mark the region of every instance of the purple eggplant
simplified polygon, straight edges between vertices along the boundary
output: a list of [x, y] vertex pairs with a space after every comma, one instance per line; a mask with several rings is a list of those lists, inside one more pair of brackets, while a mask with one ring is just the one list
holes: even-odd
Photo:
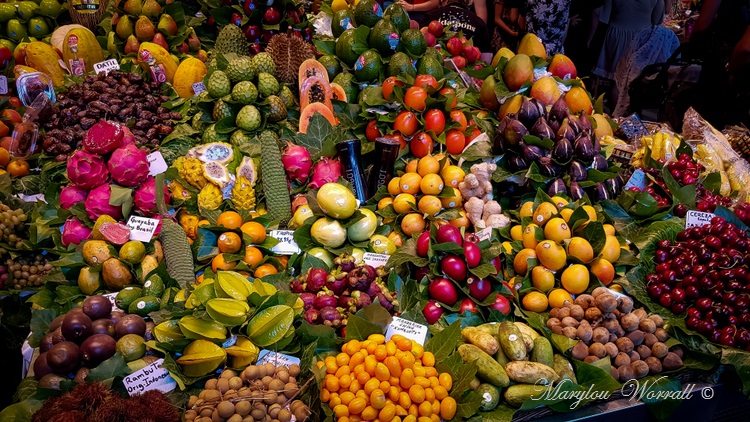
[[571, 143], [567, 138], [562, 138], [556, 142], [553, 147], [551, 156], [555, 162], [560, 164], [564, 164], [568, 163], [571, 159], [573, 155], [573, 148]]
[[540, 173], [546, 176], [553, 177], [557, 177], [561, 171], [561, 167], [553, 162], [551, 157], [542, 157], [537, 161], [540, 171]]
[[605, 157], [600, 154], [595, 154], [593, 161], [592, 167], [597, 170], [602, 172], [607, 171], [608, 167], [608, 163]]
[[570, 172], [571, 180], [576, 181], [576, 182], [586, 180], [587, 176], [587, 171], [585, 166], [580, 162], [575, 160], [571, 163]]
[[556, 140], [566, 139], [572, 142], [575, 140], [576, 135], [569, 123], [569, 122], [566, 118], [560, 126], [556, 133]]
[[528, 131], [524, 125], [518, 120], [511, 120], [506, 127], [504, 134], [505, 139], [508, 145], [516, 145], [523, 140], [523, 137], [527, 135]]
[[561, 96], [552, 106], [549, 112], [548, 121], [556, 121], [560, 124], [567, 116], [568, 110], [568, 106], [564, 99], [564, 96]]
[[575, 181], [571, 181], [570, 186], [570, 195], [573, 200], [577, 200], [581, 199], [584, 195], [585, 193], [582, 187]]
[[549, 196], [554, 196], [560, 193], [567, 194], [567, 189], [565, 183], [562, 179], [558, 178], [550, 185], [547, 192]]
[[519, 145], [522, 147], [524, 160], [527, 162], [533, 162], [538, 160], [538, 159], [547, 155], [547, 152], [541, 148], [535, 145], [526, 145], [524, 142]]
[[575, 157], [585, 163], [590, 163], [594, 158], [597, 153], [594, 149], [594, 147], [590, 137], [586, 134], [581, 134], [576, 140], [574, 144], [574, 153]]
[[527, 97], [524, 97], [522, 103], [518, 112], [518, 120], [527, 127], [532, 127], [535, 123], [541, 116], [538, 109], [535, 104], [530, 101]]
[[547, 121], [544, 117], [540, 117], [533, 126], [530, 131], [530, 134], [542, 139], [548, 138], [549, 139], [555, 139], [555, 134], [552, 129], [547, 123]]
[[599, 181], [596, 185], [596, 189], [594, 197], [595, 201], [601, 201], [609, 199], [611, 199], [611, 195], [608, 191], [607, 188], [604, 183], [600, 182]]
[[519, 155], [515, 154], [511, 154], [508, 161], [508, 169], [513, 172], [517, 172], [528, 168], [529, 164], [524, 160], [524, 158]]

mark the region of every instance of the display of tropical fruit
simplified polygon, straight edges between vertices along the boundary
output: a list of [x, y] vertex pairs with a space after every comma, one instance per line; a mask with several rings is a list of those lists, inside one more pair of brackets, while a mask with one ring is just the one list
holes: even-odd
[[[423, 348], [420, 344], [401, 335], [394, 335], [387, 342], [382, 334], [372, 334], [362, 341], [350, 340], [341, 347], [341, 353], [317, 362], [318, 369], [325, 370], [325, 378], [320, 381], [320, 397], [323, 404], [329, 407], [337, 421], [348, 420], [350, 415], [359, 416], [364, 420], [392, 420], [397, 413], [428, 418], [432, 416], [450, 421], [457, 413], [457, 400], [450, 395], [454, 380], [448, 372], [441, 373], [435, 368], [436, 362], [433, 354]], [[356, 374], [355, 369], [362, 364], [365, 369], [361, 378], [366, 381], [360, 386], [365, 395], [360, 397], [355, 396], [346, 404], [338, 398], [352, 393], [346, 386], [348, 382], [359, 382], [358, 378], [352, 381], [349, 373]], [[369, 348], [375, 351], [371, 354], [367, 352]]]
[[385, 284], [389, 273], [381, 268], [374, 268], [356, 260], [354, 256], [345, 254], [334, 259], [334, 265], [329, 272], [322, 268], [312, 268], [305, 274], [291, 280], [291, 291], [299, 294], [304, 304], [305, 313], [304, 318], [309, 324], [330, 326], [342, 333], [344, 332], [348, 318], [359, 310], [376, 301], [391, 314], [397, 313], [398, 302], [395, 297], [395, 292], [391, 292]]
[[[5, 2], [0, 5], [0, 68], [5, 68], [16, 53], [16, 47], [22, 46], [30, 41], [41, 41], [50, 42], [50, 35], [57, 26], [56, 18], [65, 10], [58, 0], [44, 0], [40, 2], [30, 1], [13, 1]], [[16, 64], [24, 64], [19, 62], [16, 56]], [[59, 46], [58, 50], [63, 51]]]
[[599, 285], [610, 286], [617, 276], [618, 268], [632, 264], [634, 258], [627, 244], [620, 245], [613, 225], [602, 222], [602, 218], [593, 206], [571, 203], [560, 196], [542, 200], [524, 202], [518, 213], [522, 223], [511, 226], [510, 235], [512, 241], [504, 244], [508, 255], [512, 260], [512, 272], [508, 268], [509, 274], [516, 274], [511, 283], [521, 296], [521, 303], [524, 309], [535, 312], [544, 312], [550, 307], [559, 307], [567, 300], [571, 300], [572, 296], [584, 293]]

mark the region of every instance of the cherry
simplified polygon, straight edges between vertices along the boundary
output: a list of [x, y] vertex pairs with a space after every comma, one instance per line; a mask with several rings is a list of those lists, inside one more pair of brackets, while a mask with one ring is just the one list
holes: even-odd
[[687, 305], [684, 303], [674, 303], [670, 308], [673, 313], [678, 314], [685, 312]]
[[708, 311], [714, 303], [710, 300], [712, 299], [706, 298], [704, 297], [697, 300], [695, 304], [696, 308], [701, 311]]
[[683, 302], [685, 302], [684, 301], [686, 297], [686, 291], [681, 288], [674, 288], [671, 293], [671, 296], [674, 301], [678, 303]]
[[662, 306], [666, 307], [670, 307], [672, 305], [673, 301], [673, 300], [670, 293], [665, 293], [660, 297], [659, 302]]
[[688, 207], [683, 204], [678, 204], [677, 206], [676, 204], [674, 211], [675, 211], [675, 215], [682, 218], [686, 216], [688, 209], [686, 208]]
[[718, 237], [711, 235], [710, 235], [705, 238], [704, 243], [706, 245], [711, 249], [715, 250], [719, 250], [722, 246], [721, 241]]
[[700, 319], [701, 317], [701, 313], [698, 309], [694, 307], [691, 307], [687, 309], [687, 313], [688, 317], [693, 318]]
[[700, 290], [695, 286], [689, 286], [685, 288], [686, 294], [686, 295], [691, 298], [699, 298], [700, 296]]

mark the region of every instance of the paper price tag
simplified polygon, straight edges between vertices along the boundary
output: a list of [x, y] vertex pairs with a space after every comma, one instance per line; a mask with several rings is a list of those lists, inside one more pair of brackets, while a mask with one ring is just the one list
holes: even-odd
[[203, 92], [206, 91], [206, 88], [203, 82], [202, 81], [200, 82], [194, 83], [192, 86], [193, 91], [195, 95], [198, 95]]
[[150, 218], [136, 216], [132, 215], [129, 219], [126, 225], [131, 231], [130, 240], [135, 240], [143, 242], [150, 242], [159, 224], [159, 220]]
[[385, 337], [388, 341], [394, 334], [399, 334], [416, 342], [424, 346], [428, 330], [428, 327], [424, 325], [398, 317], [394, 317], [388, 326]]
[[8, 81], [6, 76], [2, 75], [0, 75], [0, 95], [4, 95], [8, 93]]
[[270, 236], [280, 241], [278, 244], [272, 248], [272, 252], [284, 255], [292, 255], [296, 253], [300, 253], [301, 250], [294, 240], [294, 231], [290, 230], [273, 230], [270, 232]]
[[112, 306], [112, 310], [115, 311], [123, 311], [116, 304], [116, 297], [118, 293], [116, 292], [112, 293], [104, 294], [103, 296], [107, 298], [110, 302]]
[[275, 352], [268, 350], [264, 349], [260, 351], [258, 359], [256, 365], [267, 363], [271, 363], [277, 366], [284, 366], [288, 367], [293, 364], [300, 364], [300, 359], [295, 357]]
[[166, 393], [172, 391], [177, 387], [177, 383], [170, 375], [166, 369], [160, 367], [165, 359], [160, 359], [146, 367], [127, 376], [123, 379], [123, 383], [127, 390], [130, 396], [138, 395], [147, 391], [156, 390]]
[[23, 359], [22, 366], [22, 378], [25, 378], [28, 374], [32, 362], [35, 349], [30, 346], [27, 339], [23, 344], [21, 351]]
[[686, 219], [686, 228], [699, 227], [710, 223], [711, 219], [716, 215], [712, 213], [691, 210], [687, 212]]
[[110, 71], [115, 70], [119, 70], [120, 68], [119, 64], [116, 59], [110, 59], [94, 64], [94, 69], [97, 74], [103, 73], [107, 74]]
[[391, 256], [386, 254], [381, 254], [366, 252], [363, 256], [363, 260], [366, 265], [369, 265], [375, 268], [381, 267], [385, 265], [388, 261]]
[[486, 240], [491, 240], [492, 232], [492, 227], [488, 227], [476, 233], [475, 234], [480, 242]]
[[158, 151], [152, 153], [147, 155], [147, 159], [149, 163], [149, 174], [152, 176], [163, 173], [168, 169], [168, 166], [164, 159], [162, 154]]
[[646, 188], [646, 175], [644, 171], [640, 169], [636, 169], [624, 187], [624, 191], [634, 187], [642, 190]]

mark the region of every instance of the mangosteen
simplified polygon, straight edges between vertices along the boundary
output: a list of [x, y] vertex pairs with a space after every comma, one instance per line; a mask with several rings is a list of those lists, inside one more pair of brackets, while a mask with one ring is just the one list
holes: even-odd
[[52, 372], [52, 368], [50, 368], [47, 360], [47, 352], [42, 352], [37, 358], [34, 363], [33, 368], [35, 379], [39, 380], [46, 375]]
[[320, 314], [320, 312], [316, 309], [312, 308], [305, 310], [305, 319], [308, 323], [313, 324], [320, 324], [322, 321]]
[[122, 337], [127, 334], [136, 334], [142, 337], [145, 335], [146, 328], [146, 324], [142, 317], [136, 315], [128, 314], [115, 323], [115, 334], [118, 339]]
[[86, 339], [82, 344], [80, 349], [81, 353], [81, 357], [85, 365], [90, 368], [93, 368], [97, 366], [102, 362], [114, 355], [117, 349], [117, 344], [113, 337], [105, 334], [95, 334]]
[[112, 311], [112, 305], [109, 299], [100, 295], [94, 295], [96, 296], [91, 296], [84, 300], [82, 307], [83, 312], [93, 320], [104, 318], [110, 315]]
[[75, 312], [71, 313], [69, 312], [63, 321], [61, 328], [62, 333], [66, 340], [74, 342], [78, 344], [82, 343], [85, 339], [91, 335], [92, 329], [92, 322], [91, 318], [82, 312]]
[[115, 324], [109, 319], [107, 318], [98, 319], [92, 322], [92, 335], [101, 334], [105, 334], [109, 335], [113, 337], [115, 336]]
[[47, 362], [52, 371], [57, 374], [66, 375], [78, 368], [80, 359], [80, 349], [76, 344], [70, 341], [64, 341], [53, 346], [47, 353]]

